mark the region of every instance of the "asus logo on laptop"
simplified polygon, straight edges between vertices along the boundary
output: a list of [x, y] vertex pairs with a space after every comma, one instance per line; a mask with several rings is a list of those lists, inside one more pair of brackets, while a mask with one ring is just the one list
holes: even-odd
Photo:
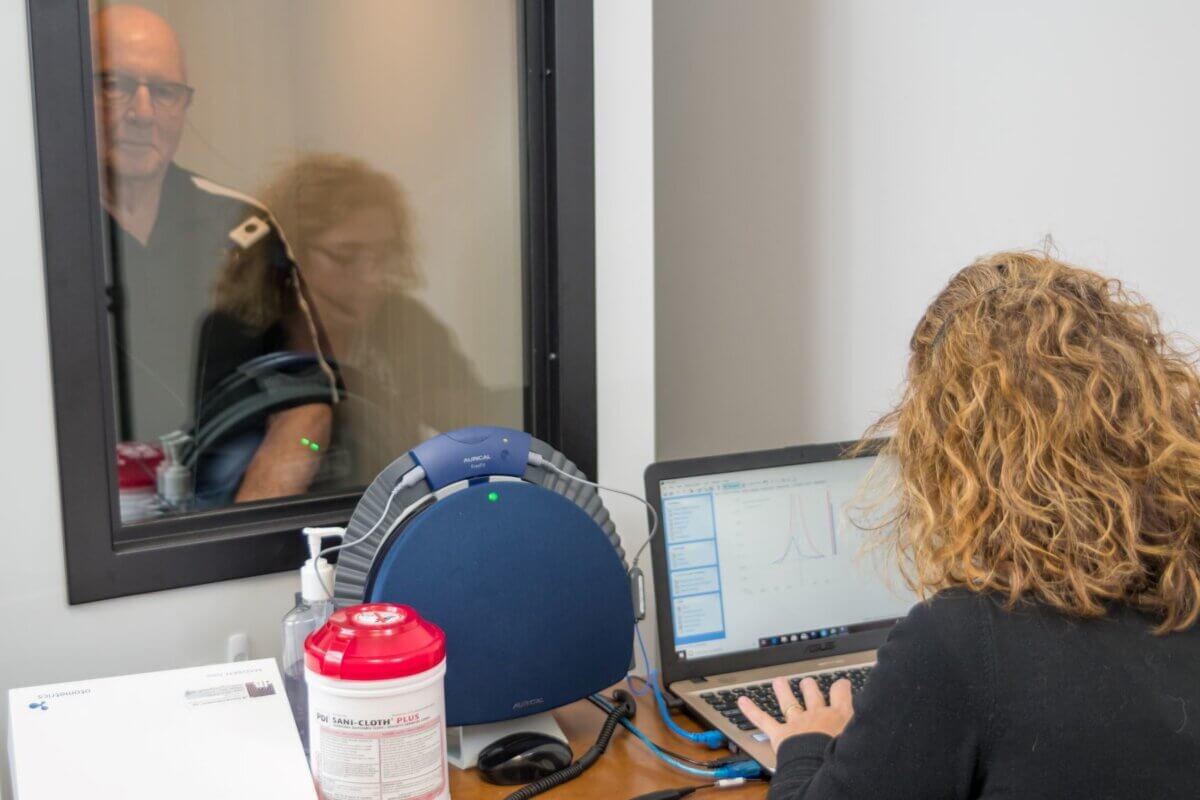
[[812, 644], [806, 648], [806, 652], [812, 653], [834, 649], [835, 645], [834, 641], [827, 641], [827, 642]]

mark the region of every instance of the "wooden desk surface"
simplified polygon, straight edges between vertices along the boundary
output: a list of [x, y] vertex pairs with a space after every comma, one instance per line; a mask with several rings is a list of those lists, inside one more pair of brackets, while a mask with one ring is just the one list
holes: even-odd
[[[626, 800], [647, 792], [709, 782], [677, 771], [652, 755], [646, 747], [624, 728], [618, 728], [605, 754], [583, 775], [542, 795], [552, 800], [595, 798]], [[552, 712], [569, 740], [576, 759], [594, 744], [605, 715], [585, 700]], [[667, 749], [701, 759], [717, 758], [729, 754], [725, 749], [714, 751], [688, 742], [669, 732], [663, 724], [650, 696], [638, 697], [638, 710], [634, 722], [651, 739]], [[450, 767], [450, 786], [453, 800], [501, 800], [520, 787], [496, 786], [483, 782], [476, 769], [464, 771]], [[742, 800], [766, 797], [766, 783], [754, 783], [747, 786], [711, 793], [720, 800]], [[685, 729], [696, 730], [697, 726], [681, 716], [675, 718]]]

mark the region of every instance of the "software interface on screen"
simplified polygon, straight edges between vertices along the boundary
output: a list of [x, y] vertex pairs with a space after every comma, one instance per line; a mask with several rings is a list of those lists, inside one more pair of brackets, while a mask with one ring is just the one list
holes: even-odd
[[858, 492], [875, 459], [869, 457], [665, 480], [660, 485], [675, 646], [678, 657], [690, 660], [837, 636], [892, 624], [907, 613], [914, 600], [885, 553], [861, 546], [869, 534], [850, 521], [863, 519], [858, 509], [865, 498]]

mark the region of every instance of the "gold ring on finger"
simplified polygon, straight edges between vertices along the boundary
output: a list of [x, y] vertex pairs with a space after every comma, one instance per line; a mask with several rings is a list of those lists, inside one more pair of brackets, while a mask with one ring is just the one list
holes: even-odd
[[781, 715], [786, 719], [790, 711], [794, 709], [802, 709], [801, 704], [797, 702], [790, 705], [784, 709]]

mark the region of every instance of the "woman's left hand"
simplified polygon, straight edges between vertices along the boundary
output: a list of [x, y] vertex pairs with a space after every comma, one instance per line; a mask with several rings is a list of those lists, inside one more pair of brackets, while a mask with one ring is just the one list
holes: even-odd
[[800, 686], [805, 708], [801, 707], [785, 678], [776, 678], [772, 685], [785, 721], [781, 724], [761, 709], [749, 698], [743, 696], [738, 699], [738, 708], [750, 721], [769, 737], [773, 750], [777, 751], [781, 743], [789, 737], [805, 733], [823, 733], [836, 738], [853, 716], [850, 682], [844, 679], [834, 682], [829, 690], [830, 701], [826, 702], [816, 681], [812, 677], [801, 680]]

